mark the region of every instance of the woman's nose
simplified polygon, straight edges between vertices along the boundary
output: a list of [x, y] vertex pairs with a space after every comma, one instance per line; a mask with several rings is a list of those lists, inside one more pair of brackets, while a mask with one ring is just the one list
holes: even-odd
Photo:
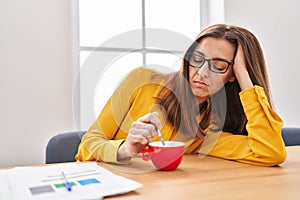
[[204, 77], [208, 77], [210, 72], [209, 68], [208, 64], [209, 66], [208, 62], [205, 62], [201, 68], [199, 68], [197, 73], [199, 73], [197, 74]]

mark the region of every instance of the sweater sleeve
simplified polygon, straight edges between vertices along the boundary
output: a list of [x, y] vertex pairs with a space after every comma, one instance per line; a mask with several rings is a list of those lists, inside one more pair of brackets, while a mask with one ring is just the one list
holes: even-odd
[[119, 147], [123, 141], [122, 139], [118, 140], [113, 140], [114, 135], [118, 130], [118, 124], [115, 120], [113, 115], [113, 111], [111, 106], [112, 102], [111, 97], [99, 116], [86, 133], [82, 138], [80, 145], [79, 143], [78, 152], [75, 157], [77, 161], [98, 161], [113, 162], [113, 163], [117, 162], [117, 151]]
[[240, 98], [248, 121], [246, 127], [248, 134], [247, 136], [240, 135], [236, 135], [226, 132], [222, 132], [214, 147], [210, 152], [209, 155], [221, 158], [235, 160], [240, 162], [264, 166], [273, 166], [284, 162], [286, 158], [286, 152], [285, 145], [282, 138], [281, 133], [283, 122], [279, 116], [271, 108], [262, 87], [258, 86], [242, 91], [240, 94]]
[[114, 92], [113, 94], [106, 104], [98, 117], [83, 137], [81, 142], [78, 148], [78, 151], [75, 157], [76, 161], [102, 161], [107, 162], [118, 163], [117, 158], [117, 152], [119, 147], [125, 139], [127, 135], [126, 130], [121, 130], [120, 127], [124, 119], [127, 114], [130, 107], [131, 102], [134, 97], [135, 92], [137, 91], [139, 83], [138, 79], [139, 75], [142, 69], [138, 68], [130, 73], [122, 82]]

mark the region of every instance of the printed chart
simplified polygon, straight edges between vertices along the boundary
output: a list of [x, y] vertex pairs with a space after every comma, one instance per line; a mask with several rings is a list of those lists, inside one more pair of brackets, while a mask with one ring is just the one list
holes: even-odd
[[[134, 190], [142, 186], [142, 185], [134, 181], [114, 174], [102, 167], [101, 167], [94, 162], [90, 162], [86, 163], [72, 163], [38, 167], [17, 167], [12, 170], [8, 171], [7, 177], [13, 199], [82, 199], [86, 198], [91, 199], [100, 199], [105, 196], [120, 194]], [[66, 180], [70, 184], [70, 191], [66, 186]], [[62, 177], [62, 171], [66, 177], [65, 181]]]

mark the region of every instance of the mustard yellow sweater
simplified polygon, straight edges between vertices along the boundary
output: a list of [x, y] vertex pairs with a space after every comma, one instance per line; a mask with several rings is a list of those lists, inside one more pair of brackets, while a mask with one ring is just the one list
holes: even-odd
[[[155, 100], [161, 87], [161, 85], [150, 80], [153, 70], [141, 67], [131, 72], [114, 92], [98, 117], [83, 137], [78, 149], [78, 153], [75, 157], [77, 161], [93, 160], [117, 163], [117, 152], [120, 145], [124, 141], [131, 126], [132, 122], [136, 121], [138, 118], [155, 109], [156, 104]], [[241, 92], [240, 97], [248, 122], [246, 127], [248, 132], [248, 136], [240, 135], [236, 135], [226, 132], [221, 132], [211, 147], [206, 150], [201, 147], [202, 142], [196, 138], [186, 142], [186, 149], [185, 153], [203, 153], [208, 155], [225, 159], [235, 160], [240, 162], [264, 166], [272, 166], [282, 163], [286, 158], [286, 154], [285, 145], [281, 136], [281, 131], [283, 123], [279, 116], [271, 109], [262, 87], [256, 86]], [[166, 120], [161, 131], [165, 140], [170, 140], [176, 134], [173, 126]], [[157, 136], [152, 141], [159, 140]]]

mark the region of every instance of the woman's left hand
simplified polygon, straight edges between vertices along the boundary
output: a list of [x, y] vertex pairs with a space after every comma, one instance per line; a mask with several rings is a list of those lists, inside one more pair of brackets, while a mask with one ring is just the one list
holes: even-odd
[[244, 52], [240, 43], [239, 42], [237, 52], [234, 60], [233, 69], [235, 76], [241, 88], [241, 90], [244, 90], [253, 87], [253, 84], [250, 77], [246, 66], [246, 62], [244, 54]]

